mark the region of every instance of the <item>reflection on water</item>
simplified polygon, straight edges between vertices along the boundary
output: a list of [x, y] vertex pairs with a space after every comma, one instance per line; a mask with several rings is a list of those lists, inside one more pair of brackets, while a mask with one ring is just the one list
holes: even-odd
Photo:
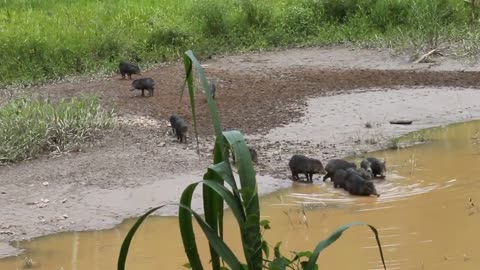
[[[387, 178], [376, 182], [380, 197], [354, 197], [339, 189], [334, 189], [331, 183], [317, 181], [313, 185], [292, 183], [292, 187], [262, 198], [262, 218], [271, 220], [272, 229], [266, 232], [265, 238], [273, 245], [282, 240], [283, 250], [312, 250], [318, 241], [326, 237], [338, 226], [354, 221], [368, 222], [378, 228], [387, 261], [388, 269], [480, 269], [480, 213], [477, 206], [480, 202], [480, 121], [449, 126], [428, 134], [432, 142], [405, 149], [378, 152], [373, 155], [387, 160], [388, 171]], [[24, 264], [24, 257], [33, 258], [36, 268], [48, 270], [62, 269], [84, 270], [116, 269], [116, 261], [121, 242], [132, 221], [127, 221], [114, 229], [105, 231], [64, 233], [19, 244], [19, 247], [27, 249], [25, 255], [0, 260], [0, 269], [16, 269]], [[152, 218], [140, 229], [133, 242], [127, 269], [185, 269], [181, 266], [187, 261], [184, 255], [175, 217], [162, 218]], [[338, 242], [322, 253], [319, 259], [320, 269], [382, 269], [374, 238], [368, 228], [358, 227], [345, 232]], [[225, 222], [227, 241], [237, 253], [241, 251], [238, 231], [231, 215], [227, 213]], [[202, 247], [203, 255], [207, 255], [206, 242], [203, 237], [198, 237]]]

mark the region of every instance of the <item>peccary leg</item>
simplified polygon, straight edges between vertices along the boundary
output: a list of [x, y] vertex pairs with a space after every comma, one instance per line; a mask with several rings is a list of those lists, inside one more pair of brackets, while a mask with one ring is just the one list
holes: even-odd
[[143, 97], [144, 95], [144, 89], [141, 90], [142, 92], [141, 96]]
[[327, 179], [332, 177], [332, 175], [328, 172], [327, 174], [323, 176], [323, 181], [325, 182]]

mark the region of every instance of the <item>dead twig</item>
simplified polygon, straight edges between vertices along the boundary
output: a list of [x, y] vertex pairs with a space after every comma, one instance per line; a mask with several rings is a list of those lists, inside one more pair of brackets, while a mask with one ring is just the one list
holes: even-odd
[[436, 49], [438, 48], [434, 49], [423, 55], [418, 59], [413, 62], [413, 63], [417, 64], [418, 63], [424, 62], [426, 59], [427, 58], [438, 50]]

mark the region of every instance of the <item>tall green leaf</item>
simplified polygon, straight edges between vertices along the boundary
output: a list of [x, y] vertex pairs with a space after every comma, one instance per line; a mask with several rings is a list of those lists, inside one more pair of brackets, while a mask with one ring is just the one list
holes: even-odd
[[[224, 161], [226, 158], [222, 154], [225, 147], [222, 140], [218, 140], [221, 138], [221, 130], [220, 119], [214, 102], [211, 93], [203, 68], [198, 61], [191, 50], [188, 50], [184, 55], [184, 63], [186, 74], [186, 78], [190, 99], [190, 103], [192, 112], [192, 116], [197, 144], [197, 152], [198, 150], [198, 136], [196, 115], [195, 90], [193, 76], [193, 66], [194, 66], [199, 75], [204, 90], [214, 127], [217, 140], [216, 143], [220, 144], [220, 149], [214, 152], [214, 163], [218, 163]], [[217, 232], [220, 237], [223, 237], [223, 200], [215, 193], [211, 191], [209, 187], [204, 187], [203, 192], [203, 201], [205, 218], [210, 227]], [[210, 245], [210, 250], [213, 269], [220, 269], [220, 262], [217, 254]], [[222, 178], [213, 176], [208, 173], [204, 176], [209, 179], [213, 179], [223, 184]]]
[[159, 209], [165, 206], [163, 204], [162, 206], [156, 207], [150, 210], [138, 219], [129, 231], [122, 244], [118, 260], [117, 266], [117, 270], [125, 270], [125, 266], [128, 253], [131, 242], [137, 230], [146, 218], [147, 217], [154, 212]]
[[386, 269], [386, 267], [382, 249], [377, 230], [374, 226], [361, 222], [353, 222], [340, 227], [335, 231], [326, 239], [320, 242], [316, 247], [307, 264], [304, 269], [307, 270], [314, 270], [316, 262], [319, 256], [320, 252], [333, 243], [341, 236], [343, 232], [353, 226], [363, 225], [367, 226], [372, 230], [375, 235], [380, 254], [384, 269]]

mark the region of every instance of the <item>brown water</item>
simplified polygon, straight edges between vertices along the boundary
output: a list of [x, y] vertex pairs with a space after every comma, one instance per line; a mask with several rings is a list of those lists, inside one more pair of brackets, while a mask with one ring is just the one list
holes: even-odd
[[[376, 152], [375, 156], [387, 159], [388, 171], [387, 180], [377, 182], [377, 189], [383, 195], [378, 198], [353, 197], [327, 183], [317, 182], [313, 185], [293, 183], [291, 188], [283, 190], [262, 198], [262, 217], [271, 221], [272, 229], [264, 235], [271, 244], [282, 241], [283, 250], [312, 250], [319, 240], [326, 238], [337, 226], [354, 221], [368, 222], [379, 229], [388, 269], [480, 269], [480, 208], [480, 158], [480, 121], [454, 125], [431, 132], [432, 142], [401, 150]], [[36, 239], [30, 242], [20, 243], [18, 247], [27, 249], [24, 255], [0, 260], [0, 269], [5, 270], [21, 268], [26, 256], [34, 260], [35, 269], [49, 270], [62, 269], [80, 270], [87, 269], [97, 270], [114, 269], [122, 239], [134, 221], [129, 220], [114, 229], [103, 231], [65, 233]], [[150, 218], [140, 229], [135, 237], [126, 269], [184, 269], [181, 265], [187, 262], [184, 255], [175, 217], [163, 218]], [[320, 269], [380, 269], [379, 256], [373, 236], [367, 228], [357, 227], [349, 230], [332, 246], [320, 255]], [[234, 251], [240, 251], [240, 244], [234, 218], [228, 213], [225, 222], [227, 242], [233, 246]], [[206, 255], [206, 243], [204, 237], [198, 237], [203, 248]]]

